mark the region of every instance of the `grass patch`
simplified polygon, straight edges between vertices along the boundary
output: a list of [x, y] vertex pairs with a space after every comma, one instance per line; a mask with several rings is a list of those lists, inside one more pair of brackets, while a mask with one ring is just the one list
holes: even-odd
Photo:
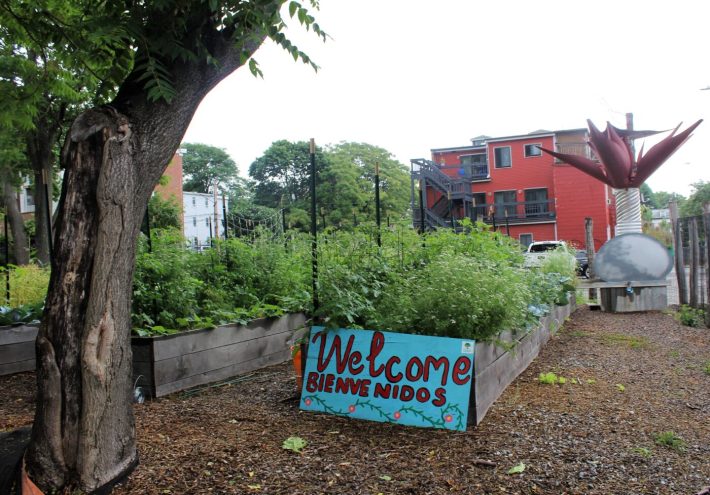
[[631, 449], [633, 453], [637, 454], [642, 457], [646, 459], [651, 458], [653, 455], [652, 449], [645, 447], [636, 447], [632, 449]]
[[679, 436], [672, 431], [666, 431], [654, 435], [654, 440], [656, 444], [670, 448], [679, 452], [683, 452], [686, 446], [685, 441]]
[[707, 360], [705, 364], [703, 370], [705, 374], [710, 375], [710, 360]]
[[601, 341], [609, 345], [615, 345], [626, 346], [632, 349], [641, 349], [649, 346], [650, 342], [647, 338], [617, 333], [613, 333], [611, 334], [605, 334], [601, 336]]
[[538, 382], [542, 384], [552, 385], [559, 384], [561, 385], [566, 383], [567, 379], [561, 376], [559, 376], [553, 372], [548, 372], [546, 373], [540, 373], [538, 377]]

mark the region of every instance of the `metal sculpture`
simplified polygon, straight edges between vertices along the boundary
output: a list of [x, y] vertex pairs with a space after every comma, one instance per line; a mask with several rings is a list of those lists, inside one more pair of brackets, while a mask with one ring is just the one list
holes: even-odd
[[616, 189], [616, 199], [617, 221], [616, 234], [642, 231], [639, 188], [649, 176], [663, 164], [690, 136], [702, 121], [702, 118], [682, 132], [677, 134], [680, 124], [668, 136], [648, 150], [645, 155], [642, 147], [637, 160], [634, 156], [632, 141], [636, 138], [656, 134], [656, 131], [638, 131], [618, 129], [607, 122], [607, 128], [602, 132], [588, 119], [590, 133], [589, 144], [598, 160], [594, 160], [584, 156], [561, 153], [541, 148], [545, 152]]

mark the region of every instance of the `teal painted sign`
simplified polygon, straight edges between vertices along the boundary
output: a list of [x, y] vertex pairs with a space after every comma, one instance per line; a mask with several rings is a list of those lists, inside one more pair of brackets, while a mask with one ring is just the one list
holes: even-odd
[[322, 327], [312, 327], [311, 332], [300, 408], [307, 411], [322, 412], [362, 419], [416, 426], [461, 430], [466, 430], [469, 400], [474, 378], [474, 359], [475, 341], [365, 330], [352, 330], [346, 329], [326, 330]]

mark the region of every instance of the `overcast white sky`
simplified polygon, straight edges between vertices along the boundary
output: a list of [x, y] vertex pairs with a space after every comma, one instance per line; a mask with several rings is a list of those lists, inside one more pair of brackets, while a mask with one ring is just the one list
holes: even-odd
[[[255, 79], [245, 67], [232, 74], [204, 99], [183, 141], [200, 142], [227, 149], [246, 178], [249, 165], [276, 140], [300, 141], [314, 137], [318, 145], [347, 141], [364, 142], [383, 147], [408, 166], [411, 158], [430, 157], [430, 148], [470, 145], [470, 138], [483, 134], [495, 136], [521, 134], [540, 129], [553, 130], [584, 127], [589, 117], [602, 129], [607, 121], [624, 128], [626, 112], [634, 112], [635, 129], [671, 129], [682, 121], [684, 127], [709, 115], [710, 91], [699, 90], [710, 85], [710, 32], [707, 2], [692, 0], [592, 0], [495, 0], [321, 0], [318, 22], [333, 38], [324, 44], [291, 21], [288, 35], [322, 67], [317, 74], [269, 42], [255, 54], [265, 78]], [[647, 181], [653, 190], [691, 194], [690, 183], [710, 179], [710, 120], [699, 126], [690, 140]]]

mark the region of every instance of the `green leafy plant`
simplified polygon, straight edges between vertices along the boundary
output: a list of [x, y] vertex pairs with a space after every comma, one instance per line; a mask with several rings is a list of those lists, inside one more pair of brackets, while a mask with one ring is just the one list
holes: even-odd
[[686, 443], [682, 438], [672, 431], [666, 431], [654, 435], [654, 440], [656, 444], [670, 448], [679, 452], [685, 451]]
[[298, 453], [302, 453], [302, 450], [307, 446], [307, 442], [303, 439], [296, 436], [292, 436], [285, 439], [282, 445], [282, 448]]
[[[315, 314], [316, 321], [329, 327], [372, 328], [411, 333], [492, 340], [504, 329], [526, 329], [558, 301], [565, 283], [558, 273], [523, 269], [519, 245], [505, 236], [491, 232], [486, 225], [462, 221], [464, 234], [443, 230], [421, 236], [409, 227], [381, 231], [382, 245], [376, 246], [374, 226], [365, 224], [348, 231], [327, 231], [319, 236], [318, 261], [318, 297], [320, 304]], [[279, 316], [292, 311], [308, 310], [312, 299], [310, 271], [311, 246], [309, 236], [289, 235], [287, 239], [273, 237], [272, 233], [261, 230], [249, 239], [232, 239], [217, 242], [215, 248], [201, 254], [186, 250], [184, 241], [173, 233], [159, 231], [153, 235], [152, 252], [142, 242], [135, 271], [133, 323], [141, 335], [236, 322], [243, 324], [255, 318]]]
[[707, 360], [704, 366], [703, 370], [705, 374], [710, 375], [710, 359], [708, 362]]
[[507, 474], [511, 475], [516, 474], [520, 474], [524, 472], [526, 468], [526, 465], [522, 462], [520, 462], [520, 463], [510, 468], [507, 472]]
[[0, 306], [0, 326], [4, 326], [22, 323], [29, 323], [41, 320], [43, 308], [43, 303], [41, 302], [31, 304], [27, 304], [14, 308], [7, 306]]
[[575, 291], [577, 283], [576, 270], [576, 262], [573, 254], [568, 249], [561, 247], [550, 253], [543, 261], [538, 270], [543, 274], [545, 274], [549, 284], [554, 292], [554, 304], [563, 305], [569, 303], [569, 294]]
[[703, 326], [705, 321], [705, 311], [700, 308], [696, 308], [686, 305], [682, 305], [676, 315], [676, 319], [683, 325], [697, 328]]

